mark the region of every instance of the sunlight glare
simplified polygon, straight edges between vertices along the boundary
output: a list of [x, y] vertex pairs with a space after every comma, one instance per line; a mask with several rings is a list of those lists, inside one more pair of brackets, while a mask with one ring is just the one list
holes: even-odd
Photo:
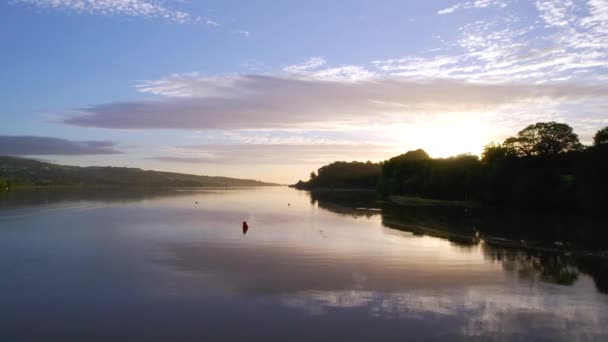
[[404, 126], [393, 126], [387, 130], [396, 143], [408, 150], [422, 148], [431, 156], [437, 158], [443, 158], [468, 153], [476, 155], [480, 155], [485, 145], [492, 140], [493, 136], [491, 127], [484, 121], [470, 116], [463, 113], [462, 116], [455, 115], [448, 118], [437, 118], [431, 121], [425, 122], [418, 122], [412, 125]]

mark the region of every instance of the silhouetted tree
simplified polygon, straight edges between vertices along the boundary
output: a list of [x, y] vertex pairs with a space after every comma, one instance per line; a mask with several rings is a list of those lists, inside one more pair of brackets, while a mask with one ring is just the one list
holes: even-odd
[[317, 173], [311, 171], [310, 178], [307, 182], [300, 181], [294, 185], [295, 188], [308, 190], [318, 188], [375, 188], [380, 172], [380, 164], [369, 162], [344, 162], [340, 161], [326, 165], [318, 169]]
[[496, 163], [500, 161], [509, 156], [510, 150], [502, 145], [501, 144], [492, 142], [484, 147], [482, 155], [481, 161], [486, 164], [491, 164]]
[[418, 149], [416, 150], [408, 151], [408, 152], [399, 156], [392, 158], [390, 159], [394, 161], [416, 160], [429, 160], [431, 159], [429, 155], [422, 149]]
[[470, 155], [464, 155], [443, 159], [431, 159], [424, 150], [414, 150], [390, 159], [382, 164], [382, 170], [378, 186], [378, 190], [383, 196], [396, 194], [444, 199], [461, 199], [466, 200], [477, 197], [480, 187], [482, 175], [482, 166], [477, 157]]
[[608, 144], [608, 126], [600, 130], [595, 134], [594, 139], [594, 145], [597, 146], [604, 144]]
[[540, 122], [529, 126], [518, 132], [517, 136], [506, 139], [502, 146], [507, 149], [509, 154], [513, 154], [517, 156], [551, 156], [569, 152], [582, 150], [583, 146], [580, 142], [577, 136], [569, 125], [555, 122]]

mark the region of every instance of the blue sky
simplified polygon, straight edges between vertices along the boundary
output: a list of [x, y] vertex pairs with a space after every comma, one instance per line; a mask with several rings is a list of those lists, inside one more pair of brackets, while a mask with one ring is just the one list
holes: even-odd
[[488, 141], [501, 141], [532, 122], [554, 120], [571, 124], [584, 142], [590, 142], [594, 132], [608, 124], [608, 0], [567, 0], [361, 1], [305, 1], [67, 0], [11, 0], [0, 3], [0, 116], [0, 154], [20, 155], [76, 165], [112, 165], [293, 182], [332, 160], [381, 160], [420, 146], [436, 157], [479, 152]]

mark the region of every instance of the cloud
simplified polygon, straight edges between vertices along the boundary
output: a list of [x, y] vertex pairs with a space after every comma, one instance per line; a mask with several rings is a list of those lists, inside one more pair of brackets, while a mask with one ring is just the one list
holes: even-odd
[[507, 2], [498, 0], [477, 0], [473, 1], [467, 1], [460, 3], [454, 5], [437, 11], [437, 14], [441, 15], [454, 13], [456, 11], [462, 9], [475, 9], [484, 8], [492, 6], [497, 6], [503, 8], [507, 6]]
[[377, 74], [369, 70], [363, 66], [355, 65], [343, 65], [345, 66], [327, 68], [315, 71], [307, 74], [308, 77], [322, 80], [335, 81], [357, 81], [370, 79], [373, 77], [377, 76]]
[[236, 34], [240, 35], [246, 38], [250, 37], [251, 33], [249, 31], [245, 30], [242, 30], [238, 29], [240, 30], [233, 30], [232, 32]]
[[456, 5], [446, 8], [442, 9], [437, 11], [437, 14], [441, 15], [453, 13], [454, 12], [462, 6], [460, 4], [456, 4]]
[[200, 157], [185, 157], [165, 156], [160, 156], [156, 157], [152, 157], [147, 159], [171, 163], [177, 163], [198, 164], [207, 163], [211, 162], [210, 158]]
[[320, 68], [326, 64], [326, 60], [320, 57], [312, 57], [301, 64], [290, 65], [283, 68], [283, 70], [289, 73], [299, 73], [306, 72]]
[[572, 24], [575, 17], [572, 13], [575, 8], [575, 6], [573, 2], [569, 0], [561, 1], [545, 0], [543, 1], [536, 1], [535, 4], [539, 12], [541, 17], [545, 22], [548, 26], [552, 26], [563, 27]]
[[209, 18], [203, 17], [197, 17], [196, 21], [198, 22], [202, 22], [207, 25], [215, 27], [219, 27], [220, 25], [218, 22]]
[[40, 155], [91, 155], [118, 154], [123, 153], [115, 149], [115, 144], [107, 141], [73, 141], [59, 138], [32, 136], [0, 136], [0, 155], [13, 155], [17, 156]]
[[311, 79], [339, 81], [354, 81], [368, 79], [377, 75], [373, 72], [360, 65], [345, 65], [334, 67], [327, 67], [327, 62], [324, 58], [318, 57], [313, 57], [300, 64], [290, 65], [283, 68], [283, 71], [293, 76], [301, 76]]
[[172, 155], [158, 156], [149, 159], [173, 163], [208, 164], [256, 164], [273, 165], [288, 164], [292, 165], [303, 164], [320, 165], [338, 160], [344, 160], [346, 155], [346, 161], [359, 160], [371, 160], [376, 161], [383, 160], [400, 152], [394, 146], [367, 144], [286, 144], [211, 144], [207, 145], [174, 146], [165, 150]]
[[149, 0], [14, 0], [14, 2], [27, 4], [38, 7], [43, 8], [65, 10], [81, 13], [108, 15], [139, 16], [144, 17], [157, 17], [179, 23], [184, 23], [201, 22], [208, 25], [214, 26], [218, 26], [218, 23], [208, 18], [200, 17], [196, 17], [186, 12], [169, 9], [163, 4], [167, 1]]
[[402, 123], [431, 116], [438, 113], [481, 112], [493, 111], [501, 106], [521, 103], [527, 104], [532, 101], [570, 103], [591, 99], [600, 99], [605, 101], [608, 96], [608, 84], [487, 84], [438, 79], [422, 81], [398, 77], [377, 77], [356, 81], [339, 81], [287, 76], [233, 75], [222, 77], [205, 77], [193, 74], [171, 76], [161, 80], [145, 82], [138, 87], [140, 91], [161, 96], [159, 100], [108, 103], [78, 110], [77, 114], [64, 118], [61, 123], [78, 126], [120, 129], [178, 129], [193, 130], [210, 129], [219, 130], [242, 129], [293, 129], [330, 128]]
[[482, 17], [477, 18], [460, 27], [456, 40], [447, 42], [442, 41], [441, 55], [408, 56], [371, 62], [379, 71], [417, 78], [452, 78], [483, 82], [528, 82], [532, 83], [574, 81], [601, 82], [607, 78], [608, 69], [608, 0], [575, 1], [561, 0], [533, 1], [536, 11], [523, 11], [521, 6], [508, 6], [512, 2], [479, 0], [462, 2], [441, 11], [443, 13], [450, 13], [460, 8], [472, 9], [487, 8]]

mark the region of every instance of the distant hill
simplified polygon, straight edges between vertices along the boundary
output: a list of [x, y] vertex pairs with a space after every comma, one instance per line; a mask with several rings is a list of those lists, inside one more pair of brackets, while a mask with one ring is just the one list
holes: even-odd
[[0, 187], [4, 189], [11, 187], [28, 186], [68, 186], [72, 185], [87, 186], [129, 186], [162, 187], [230, 187], [253, 186], [272, 186], [276, 184], [247, 179], [239, 179], [224, 177], [202, 176], [169, 172], [149, 171], [137, 168], [115, 167], [81, 167], [60, 165], [22, 158], [0, 156]]

